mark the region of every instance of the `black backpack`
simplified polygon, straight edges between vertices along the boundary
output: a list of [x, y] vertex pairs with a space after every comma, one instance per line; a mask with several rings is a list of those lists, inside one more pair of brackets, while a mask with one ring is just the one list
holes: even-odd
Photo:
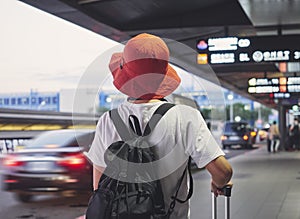
[[[175, 206], [176, 202], [184, 203], [191, 197], [193, 190], [193, 181], [190, 169], [191, 158], [189, 158], [189, 162], [182, 175], [175, 194], [172, 197], [172, 201], [168, 209], [165, 208], [163, 194], [160, 182], [156, 177], [155, 170], [152, 165], [156, 158], [154, 150], [154, 146], [150, 146], [147, 141], [147, 138], [161, 118], [174, 105], [169, 103], [164, 103], [156, 110], [146, 126], [144, 132], [142, 133], [139, 122], [136, 116], [132, 115], [129, 116], [130, 129], [126, 127], [125, 123], [123, 122], [116, 109], [110, 111], [110, 116], [122, 140], [111, 144], [106, 151], [104, 157], [107, 166], [99, 181], [98, 189], [95, 191], [90, 199], [86, 213], [86, 219], [165, 219], [169, 218]], [[185, 200], [181, 200], [176, 197], [178, 193], [187, 170], [188, 170], [190, 178], [189, 192]]]

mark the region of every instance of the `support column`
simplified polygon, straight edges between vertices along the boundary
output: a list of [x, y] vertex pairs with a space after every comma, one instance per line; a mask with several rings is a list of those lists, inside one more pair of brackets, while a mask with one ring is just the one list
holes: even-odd
[[285, 145], [287, 133], [285, 132], [287, 132], [286, 127], [287, 127], [286, 120], [286, 107], [280, 103], [279, 107], [278, 111], [279, 109], [279, 129], [281, 136], [280, 145], [280, 149], [284, 150], [285, 149]]

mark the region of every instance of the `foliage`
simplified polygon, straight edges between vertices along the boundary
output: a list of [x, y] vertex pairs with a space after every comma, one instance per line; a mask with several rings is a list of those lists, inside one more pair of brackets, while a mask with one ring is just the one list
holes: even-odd
[[97, 107], [96, 109], [96, 113], [101, 115], [102, 114], [107, 111], [109, 111], [109, 109], [105, 107]]
[[[253, 122], [257, 120], [259, 115], [259, 111], [260, 109], [261, 120], [267, 122], [270, 114], [272, 114], [272, 110], [269, 108], [262, 106], [258, 109], [250, 110], [252, 109], [247, 109], [243, 103], [234, 103], [233, 106], [233, 112], [234, 116], [238, 116], [241, 117], [241, 120], [250, 122], [250, 124], [252, 120]], [[230, 105], [226, 106], [226, 115], [229, 120], [230, 116]]]

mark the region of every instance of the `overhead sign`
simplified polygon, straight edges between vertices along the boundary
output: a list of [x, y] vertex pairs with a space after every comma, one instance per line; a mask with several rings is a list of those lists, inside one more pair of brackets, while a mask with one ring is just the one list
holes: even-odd
[[289, 99], [291, 96], [291, 94], [289, 93], [270, 93], [269, 95], [271, 99]]
[[[256, 93], [274, 93], [273, 97], [278, 98], [288, 98], [290, 97], [290, 93], [296, 93], [300, 92], [300, 77], [281, 77], [279, 78], [252, 78], [248, 80], [248, 92], [253, 94]], [[275, 96], [275, 93], [279, 93], [277, 94]]]
[[197, 43], [198, 59], [198, 64], [223, 64], [246, 63], [253, 63], [276, 62], [300, 62], [300, 35], [285, 35], [283, 36], [265, 36], [243, 37], [226, 37], [216, 38], [200, 39]]

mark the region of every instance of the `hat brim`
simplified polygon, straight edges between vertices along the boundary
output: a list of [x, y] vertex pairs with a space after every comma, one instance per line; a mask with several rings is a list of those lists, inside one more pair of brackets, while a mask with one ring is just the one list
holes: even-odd
[[[114, 53], [111, 58], [109, 65], [109, 68], [112, 74], [114, 79], [113, 83], [118, 90], [130, 97], [144, 99], [151, 99], [162, 98], [169, 95], [175, 91], [180, 84], [181, 80], [176, 71], [168, 62], [164, 72], [146, 72], [142, 74], [136, 74], [124, 64], [122, 58], [124, 53]], [[140, 62], [144, 60], [135, 60], [135, 62]], [[166, 62], [165, 60], [162, 61]]]

